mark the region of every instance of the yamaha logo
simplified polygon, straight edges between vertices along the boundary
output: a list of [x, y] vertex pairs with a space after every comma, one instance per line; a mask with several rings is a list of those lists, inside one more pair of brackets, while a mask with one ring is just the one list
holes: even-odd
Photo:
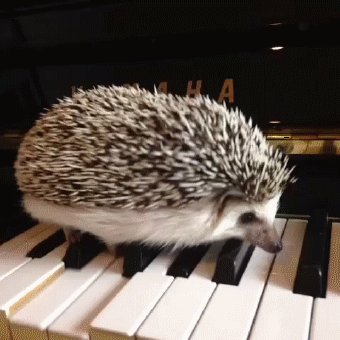
[[[234, 103], [234, 84], [233, 79], [228, 78], [223, 81], [217, 98], [216, 99], [219, 104], [225, 102], [229, 104]], [[202, 90], [202, 80], [189, 80], [186, 85], [184, 89], [185, 93], [189, 96], [195, 96], [200, 94], [204, 94]], [[171, 93], [171, 90], [169, 86], [168, 81], [163, 81], [156, 85], [155, 85], [158, 90], [164, 93]], [[137, 86], [140, 84], [137, 82], [131, 84], [126, 82], [123, 86]], [[72, 85], [71, 91], [73, 95], [77, 88], [84, 88], [81, 86], [77, 87]]]

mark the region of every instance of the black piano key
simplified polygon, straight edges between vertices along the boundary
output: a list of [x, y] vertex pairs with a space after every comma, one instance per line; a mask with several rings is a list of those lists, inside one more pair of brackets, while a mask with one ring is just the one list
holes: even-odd
[[328, 270], [328, 265], [330, 246], [330, 242], [331, 224], [328, 220], [327, 211], [322, 209], [317, 209], [312, 213], [307, 225], [298, 266], [297, 272], [294, 284], [293, 292], [295, 293], [317, 297], [325, 297], [326, 293]]
[[154, 259], [161, 251], [161, 247], [152, 247], [141, 244], [135, 243], [131, 243], [124, 247], [124, 253], [123, 276], [126, 277], [131, 277], [138, 272], [142, 272]]
[[244, 271], [254, 250], [255, 247], [244, 241], [237, 239], [229, 239], [225, 244], [221, 250], [218, 256], [215, 272], [212, 281], [218, 283], [234, 285], [238, 285]]
[[68, 247], [64, 256], [63, 261], [65, 265], [65, 268], [81, 269], [83, 267], [88, 263], [95, 257], [100, 253], [106, 249], [106, 245], [100, 241], [94, 236], [88, 233], [80, 234], [80, 239], [78, 242], [74, 242], [70, 243]]
[[66, 238], [63, 230], [61, 229], [51, 235], [46, 239], [41, 242], [29, 251], [26, 255], [26, 256], [34, 258], [40, 258], [44, 256], [62, 244], [66, 241]]
[[210, 245], [200, 245], [195, 247], [188, 247], [182, 250], [180, 254], [176, 258], [167, 271], [167, 275], [177, 277], [181, 277], [188, 278], [207, 251]]

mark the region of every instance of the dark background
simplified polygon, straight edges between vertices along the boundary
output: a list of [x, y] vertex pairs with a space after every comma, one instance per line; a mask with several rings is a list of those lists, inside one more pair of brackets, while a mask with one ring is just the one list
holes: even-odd
[[[65, 95], [70, 95], [72, 86], [82, 86], [86, 88], [99, 84], [107, 85], [137, 82], [141, 85], [150, 89], [161, 81], [168, 81], [170, 92], [185, 94], [188, 80], [203, 80], [202, 92], [217, 97], [224, 79], [230, 78], [234, 79], [235, 99], [233, 105], [238, 106], [264, 128], [270, 120], [280, 120], [284, 126], [323, 127], [338, 126], [340, 122], [339, 88], [340, 82], [339, 16], [340, 10], [339, 2], [283, 1], [273, 2], [261, 0], [245, 6], [242, 1], [228, 1], [223, 5], [202, 6], [199, 1], [194, 5], [179, 5], [175, 2], [101, 1], [17, 1], [0, 4], [0, 53], [2, 57], [0, 79], [0, 98], [4, 112], [1, 122], [1, 130], [16, 128], [27, 130], [33, 123], [40, 111]], [[271, 46], [284, 46], [284, 50], [272, 51]]]

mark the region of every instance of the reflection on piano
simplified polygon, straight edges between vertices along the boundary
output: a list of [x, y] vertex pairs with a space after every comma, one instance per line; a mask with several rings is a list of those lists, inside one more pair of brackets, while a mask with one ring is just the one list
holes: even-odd
[[[340, 120], [339, 82], [340, 48], [338, 40], [340, 6], [331, 2], [314, 7], [302, 2], [284, 1], [275, 4], [262, 0], [251, 6], [228, 3], [221, 7], [160, 5], [145, 6], [133, 1], [46, 0], [42, 1], [26, 0], [0, 4], [0, 51], [2, 58], [0, 93], [2, 109], [0, 132], [0, 185], [3, 198], [0, 231], [0, 339], [222, 339], [340, 339], [340, 209], [340, 166], [339, 162]], [[238, 106], [261, 126], [270, 142], [290, 154], [290, 161], [296, 165], [299, 181], [284, 193], [275, 224], [282, 236], [284, 249], [276, 256], [234, 240], [185, 250], [147, 249], [140, 245], [125, 246], [110, 253], [97, 244], [87, 261], [63, 262], [66, 249], [65, 237], [58, 226], [41, 224], [29, 218], [22, 210], [14, 176], [13, 165], [21, 138], [41, 112], [59, 97], [71, 94], [75, 87], [116, 84], [137, 83], [152, 90], [154, 85], [162, 91], [192, 95], [206, 93], [230, 106]]]

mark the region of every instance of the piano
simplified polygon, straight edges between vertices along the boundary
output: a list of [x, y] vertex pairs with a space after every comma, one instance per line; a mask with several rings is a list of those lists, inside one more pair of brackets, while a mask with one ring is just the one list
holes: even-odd
[[[0, 193], [2, 197], [0, 223], [0, 339], [47, 339], [51, 340], [80, 339], [166, 339], [253, 340], [262, 339], [340, 340], [340, 77], [340, 6], [338, 2], [280, 1], [257, 0], [252, 2], [230, 1], [208, 5], [106, 0], [17, 0], [0, 3], [0, 54], [1, 58], [0, 89], [1, 116], [0, 121]], [[275, 256], [236, 240], [186, 249], [147, 249], [141, 245], [126, 245], [112, 252], [93, 242], [90, 235], [82, 247], [89, 246], [93, 252], [87, 259], [79, 258], [85, 249], [78, 249], [70, 256], [76, 263], [66, 263], [67, 244], [59, 226], [42, 224], [26, 215], [21, 206], [21, 194], [16, 185], [13, 166], [20, 140], [41, 113], [59, 98], [71, 95], [75, 89], [110, 84], [138, 84], [149, 89], [157, 88], [161, 91], [194, 96], [202, 92], [231, 107], [238, 107], [262, 128], [269, 142], [285, 151], [296, 168], [297, 183], [288, 188], [282, 198], [275, 225], [283, 240], [283, 250]]]

